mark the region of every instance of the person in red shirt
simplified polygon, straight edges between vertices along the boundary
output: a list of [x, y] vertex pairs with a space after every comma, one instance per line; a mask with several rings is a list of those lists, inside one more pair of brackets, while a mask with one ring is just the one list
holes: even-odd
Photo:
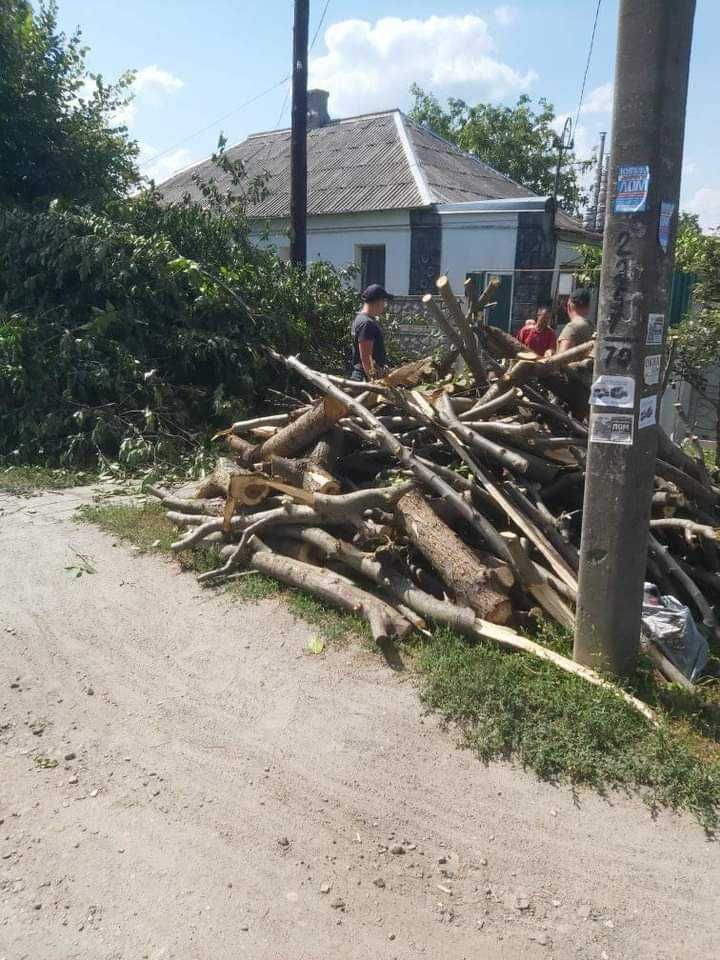
[[545, 356], [556, 352], [557, 346], [556, 334], [550, 326], [552, 315], [551, 307], [545, 303], [538, 307], [535, 319], [528, 320], [518, 334], [518, 340], [527, 348], [540, 356]]

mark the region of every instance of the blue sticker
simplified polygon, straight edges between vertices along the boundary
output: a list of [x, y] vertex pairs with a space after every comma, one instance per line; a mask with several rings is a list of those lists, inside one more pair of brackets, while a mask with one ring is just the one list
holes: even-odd
[[650, 169], [648, 165], [619, 167], [614, 205], [614, 213], [627, 214], [644, 212], [647, 208], [647, 201], [650, 179]]
[[675, 204], [667, 202], [662, 202], [661, 207], [659, 229], [658, 234], [659, 242], [664, 252], [667, 252], [670, 242], [672, 217], [675, 209]]

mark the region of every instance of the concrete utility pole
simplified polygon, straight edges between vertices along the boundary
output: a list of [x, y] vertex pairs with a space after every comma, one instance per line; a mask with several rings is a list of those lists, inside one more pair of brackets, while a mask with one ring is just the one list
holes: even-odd
[[290, 257], [293, 262], [304, 266], [306, 262], [307, 243], [306, 236], [307, 194], [307, 95], [309, 0], [295, 0], [293, 34], [292, 109], [291, 130]]
[[631, 671], [637, 660], [657, 438], [658, 393], [674, 252], [674, 232], [677, 221], [689, 67], [695, 0], [621, 0], [607, 216], [601, 280], [598, 337], [594, 370], [574, 655], [577, 662], [624, 675]]

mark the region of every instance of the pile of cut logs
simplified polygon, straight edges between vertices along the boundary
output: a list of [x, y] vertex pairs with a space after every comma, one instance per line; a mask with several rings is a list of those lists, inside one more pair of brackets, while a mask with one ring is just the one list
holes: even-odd
[[[545, 359], [527, 353], [515, 338], [482, 322], [483, 307], [493, 299], [494, 284], [478, 296], [469, 288], [464, 310], [444, 277], [438, 281], [439, 301], [426, 296], [426, 308], [445, 334], [449, 345], [438, 355], [404, 365], [375, 383], [360, 383], [308, 368], [296, 357], [272, 356], [312, 391], [292, 409], [235, 424], [221, 436], [228, 449], [213, 472], [192, 489], [173, 493], [153, 488], [182, 534], [173, 546], [177, 552], [211, 544], [222, 557], [217, 567], [201, 576], [205, 582], [238, 575], [241, 568], [259, 571], [364, 617], [378, 643], [439, 622], [465, 634], [553, 661], [557, 666], [597, 684], [607, 683], [598, 675], [519, 633], [539, 611], [571, 632], [574, 624], [593, 342]], [[720, 640], [720, 629], [711, 603], [720, 599], [720, 556], [716, 530], [720, 493], [699, 455], [688, 455], [660, 431], [647, 578], [688, 604], [709, 634]], [[669, 679], [679, 679], [672, 665], [650, 645], [656, 665]], [[618, 693], [652, 720], [651, 709], [618, 689]]]

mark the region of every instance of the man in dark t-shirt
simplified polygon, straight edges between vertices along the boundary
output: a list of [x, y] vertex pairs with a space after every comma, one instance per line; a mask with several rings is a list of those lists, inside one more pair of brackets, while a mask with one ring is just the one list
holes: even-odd
[[373, 380], [381, 376], [386, 363], [386, 354], [383, 330], [377, 320], [385, 311], [387, 303], [393, 297], [379, 284], [372, 284], [362, 293], [363, 307], [353, 320], [351, 328], [352, 348], [352, 368], [351, 379], [360, 381]]

